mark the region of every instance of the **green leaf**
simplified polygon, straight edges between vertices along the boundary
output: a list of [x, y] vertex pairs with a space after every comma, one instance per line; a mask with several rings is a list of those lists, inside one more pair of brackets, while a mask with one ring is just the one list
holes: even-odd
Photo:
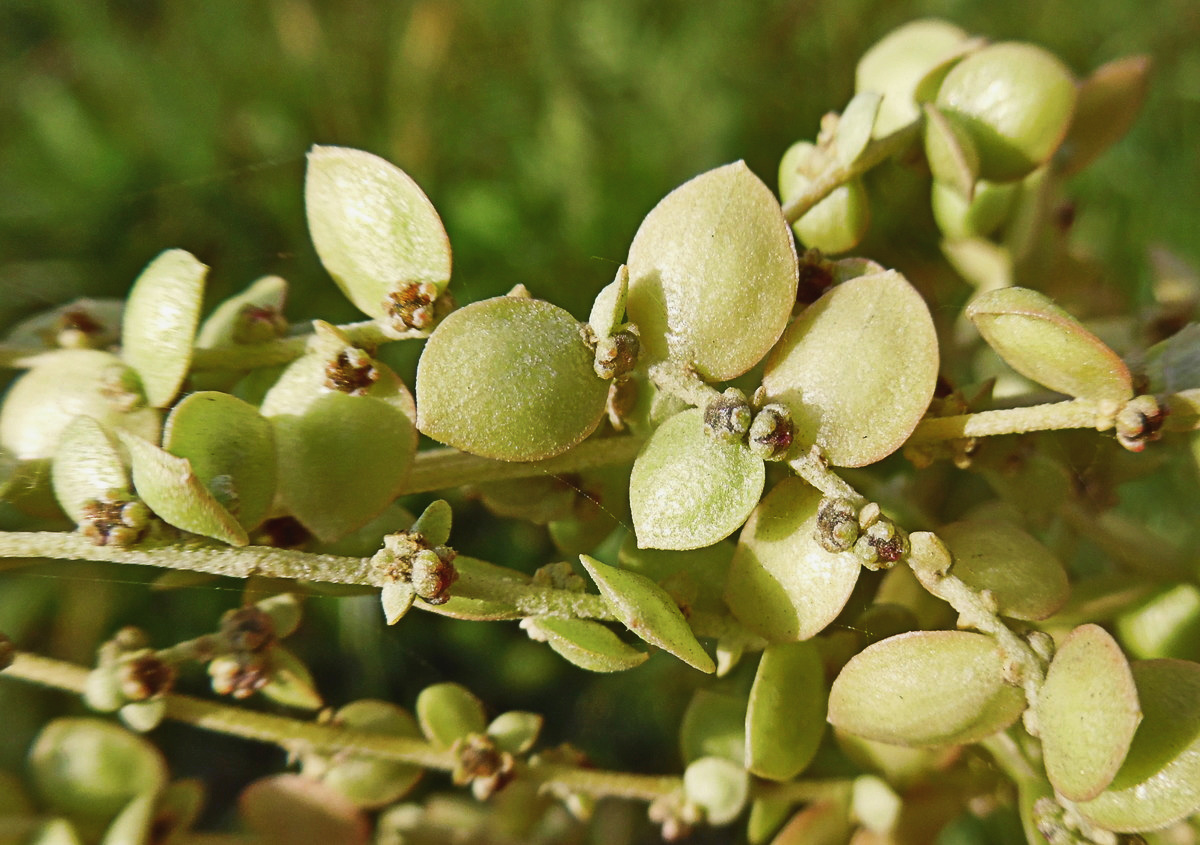
[[119, 708], [118, 714], [123, 723], [131, 729], [139, 733], [146, 733], [158, 726], [165, 716], [166, 708], [166, 699], [159, 697], [125, 704]]
[[243, 343], [263, 342], [278, 335], [277, 326], [268, 325], [256, 330], [246, 316], [246, 311], [255, 310], [281, 316], [289, 287], [285, 279], [277, 276], [265, 276], [255, 281], [243, 291], [221, 302], [203, 322], [196, 335], [196, 348], [208, 348]]
[[601, 290], [595, 299], [591, 310], [588, 323], [597, 338], [609, 337], [616, 332], [624, 321], [629, 285], [629, 271], [627, 265], [622, 264], [618, 269], [614, 281]]
[[589, 671], [600, 672], [616, 672], [633, 668], [645, 662], [649, 655], [625, 643], [610, 629], [601, 623], [590, 620], [549, 617], [532, 617], [524, 624], [536, 639], [545, 640], [555, 652], [573, 664]]
[[972, 197], [978, 177], [978, 155], [969, 134], [960, 126], [949, 121], [941, 111], [926, 103], [923, 107], [926, 120], [924, 137], [926, 158], [935, 181], [951, 187], [964, 199], [969, 201]]
[[702, 757], [721, 757], [744, 766], [746, 755], [746, 720], [747, 702], [745, 697], [698, 688], [693, 695], [680, 723], [680, 745], [682, 758], [686, 764]]
[[418, 696], [416, 703], [416, 714], [422, 732], [433, 744], [443, 749], [449, 749], [457, 739], [473, 733], [484, 733], [487, 723], [482, 702], [464, 687], [454, 683], [440, 683], [424, 688]]
[[[834, 189], [793, 224], [793, 229], [803, 246], [817, 249], [826, 254], [844, 253], [854, 248], [864, 237], [870, 222], [870, 209], [869, 198], [861, 179], [854, 178]], [[781, 160], [779, 170], [779, 188], [782, 201], [788, 203], [808, 190], [814, 180], [821, 178], [832, 163], [826, 151], [808, 142], [802, 141], [794, 144], [785, 153]]]
[[81, 845], [82, 840], [71, 822], [63, 818], [54, 818], [45, 822], [23, 842], [23, 845]]
[[155, 514], [168, 523], [183, 530], [220, 540], [235, 546], [248, 545], [247, 533], [235, 518], [213, 495], [195, 474], [188, 460], [173, 455], [139, 437], [118, 431], [121, 441], [130, 454], [134, 486], [138, 495]]
[[494, 739], [498, 749], [517, 755], [525, 753], [535, 744], [544, 723], [544, 717], [539, 714], [525, 711], [508, 711], [496, 717], [488, 726], [486, 731], [487, 735]]
[[730, 823], [740, 815], [749, 797], [749, 775], [741, 766], [726, 759], [717, 757], [703, 757], [689, 764], [684, 773], [684, 792], [688, 800], [704, 808], [707, 823], [718, 826]]
[[676, 414], [658, 428], [643, 446], [635, 461], [630, 480], [630, 506], [639, 547], [684, 550], [709, 546], [728, 536], [742, 524], [758, 502], [765, 479], [764, 463], [742, 443], [730, 443], [705, 434], [702, 409], [695, 408]]
[[1132, 672], [1143, 714], [1143, 718], [1123, 763], [1107, 790], [1092, 800], [1077, 804], [1077, 809], [1084, 818], [1104, 828], [1118, 832], [1133, 832], [1159, 829], [1200, 810], [1200, 665], [1187, 661], [1164, 659], [1132, 663]]
[[186, 251], [175, 249], [161, 253], [143, 270], [130, 291], [124, 314], [121, 356], [140, 376], [147, 400], [153, 407], [167, 407], [178, 391], [190, 366], [194, 337], [199, 320], [207, 268]]
[[662, 586], [678, 598], [685, 595], [692, 609], [718, 613], [725, 612], [723, 592], [735, 546], [730, 542], [722, 542], [696, 549], [680, 551], [638, 548], [636, 535], [628, 533], [618, 553], [618, 560], [622, 568], [640, 573]]
[[1184, 583], [1157, 589], [1147, 584], [1144, 578], [1138, 577], [1135, 586], [1154, 590], [1148, 600], [1138, 602], [1120, 615], [1116, 621], [1116, 630], [1122, 644], [1132, 656], [1140, 658], [1159, 658], [1172, 657], [1185, 659], [1200, 653], [1200, 590], [1192, 584]]
[[1074, 629], [1057, 649], [1038, 698], [1037, 713], [1047, 774], [1055, 789], [1072, 801], [1085, 801], [1095, 797], [1108, 786], [1125, 758], [1142, 717], [1132, 672], [1116, 641], [1098, 625], [1089, 624]]
[[882, 103], [882, 95], [872, 91], [864, 91], [856, 94], [847, 105], [840, 117], [834, 142], [835, 153], [840, 164], [844, 167], [850, 167], [860, 156], [872, 137], [872, 130]]
[[546, 301], [505, 295], [469, 305], [447, 316], [427, 342], [418, 365], [416, 385], [419, 431], [438, 441], [470, 453], [505, 461], [530, 461], [551, 457], [570, 449], [594, 431], [604, 413], [609, 383], [596, 375], [593, 368], [594, 355], [580, 333], [581, 326], [567, 311]]
[[146, 845], [155, 818], [156, 790], [142, 793], [131, 800], [121, 811], [106, 831], [99, 845]]
[[861, 562], [852, 552], [832, 553], [821, 547], [815, 538], [821, 493], [797, 478], [785, 478], [764, 497], [741, 533], [725, 587], [725, 597], [731, 611], [747, 627], [770, 640], [787, 642], [808, 639], [824, 629], [842, 610], [860, 576]]
[[969, 284], [981, 291], [990, 291], [1011, 285], [1014, 273], [1012, 255], [1008, 249], [980, 236], [959, 239], [951, 238], [942, 242], [941, 249], [947, 260], [958, 274]]
[[816, 444], [834, 466], [865, 466], [892, 454], [908, 437], [928, 408], [937, 379], [939, 364], [937, 336], [930, 313], [923, 299], [901, 274], [891, 272], [859, 277], [834, 287], [802, 312], [787, 330], [768, 360], [762, 382], [769, 402], [780, 402], [790, 408], [795, 428], [794, 454], [802, 453]]
[[640, 328], [643, 360], [647, 364], [667, 359], [690, 365], [704, 378], [721, 382], [738, 376], [759, 362], [783, 331], [795, 301], [798, 269], [794, 244], [780, 206], [769, 188], [740, 161], [703, 173], [671, 192], [644, 219], [631, 245], [628, 262], [630, 278], [627, 315]]
[[451, 274], [451, 252], [445, 229], [434, 207], [415, 182], [396, 166], [370, 153], [342, 147], [315, 146], [309, 151], [305, 190], [305, 204], [310, 233], [321, 262], [348, 298], [364, 313], [376, 319], [388, 320], [388, 297], [408, 283], [432, 283], [439, 291], [445, 289]]
[[828, 801], [819, 801], [806, 807], [794, 815], [772, 841], [771, 845], [843, 845], [850, 840], [852, 829], [847, 803]]
[[1017, 183], [993, 183], [981, 180], [975, 184], [969, 201], [954, 187], [935, 180], [932, 184], [931, 203], [935, 221], [943, 235], [951, 242], [976, 238], [981, 239], [976, 246], [967, 246], [952, 254], [948, 249], [947, 257], [968, 282], [983, 290], [993, 289], [1010, 283], [1012, 255], [1009, 250], [983, 239], [992, 234], [1008, 220], [1018, 194]]
[[305, 664], [290, 651], [277, 643], [270, 650], [270, 671], [267, 683], [259, 690], [263, 695], [278, 704], [305, 710], [316, 710], [323, 706], [323, 701], [315, 686], [315, 681]]
[[899, 635], [874, 644], [850, 659], [832, 685], [829, 700], [829, 720], [834, 726], [863, 737], [897, 745], [932, 746], [974, 742], [1005, 728], [1019, 718], [1026, 705], [1023, 690], [1004, 681], [1004, 659], [991, 636], [963, 631], [921, 631]]
[[529, 576], [511, 569], [459, 554], [453, 562], [458, 578], [451, 590], [452, 595], [445, 604], [431, 605], [418, 598], [422, 610], [453, 618], [478, 621], [495, 621], [520, 619], [527, 614], [505, 601], [456, 595], [460, 592], [471, 592], [476, 595], [489, 593], [488, 582], [498, 579], [523, 584], [530, 582]]
[[715, 664], [700, 644], [675, 603], [663, 589], [642, 575], [610, 566], [586, 555], [581, 555], [580, 560], [621, 622], [635, 634], [647, 642], [669, 652], [700, 671], [711, 673], [715, 671]]
[[1128, 132], [1138, 117], [1148, 94], [1152, 65], [1150, 55], [1132, 55], [1111, 61], [1097, 68], [1079, 84], [1078, 96], [1070, 128], [1061, 148], [1065, 162], [1061, 175], [1068, 177], [1084, 169]]
[[413, 604], [416, 597], [416, 592], [411, 583], [400, 581], [386, 583], [382, 586], [380, 598], [385, 617], [386, 624], [393, 625], [406, 615]]
[[1102, 401], [1124, 402], [1133, 396], [1130, 371], [1118, 355], [1065, 311], [1040, 292], [1020, 287], [1009, 287], [978, 295], [967, 305], [966, 313], [985, 340], [1005, 362], [1020, 374], [1051, 389], [1071, 396]]
[[55, 496], [63, 510], [77, 523], [82, 523], [84, 516], [84, 502], [103, 498], [110, 490], [129, 488], [129, 477], [115, 442], [99, 423], [91, 417], [80, 416], [72, 420], [63, 431], [51, 468]]
[[227, 506], [244, 528], [253, 529], [266, 517], [276, 492], [276, 452], [271, 425], [256, 408], [228, 394], [214, 391], [203, 391], [188, 395], [174, 407], [164, 426], [163, 444], [166, 451], [189, 460], [196, 477]]
[[825, 730], [827, 692], [821, 655], [814, 641], [768, 645], [763, 654], [750, 695], [746, 719], [747, 753], [746, 768], [759, 777], [780, 781], [791, 780], [807, 767], [815, 755]]
[[369, 841], [371, 826], [367, 816], [349, 800], [331, 787], [313, 779], [296, 774], [279, 774], [255, 781], [242, 792], [238, 801], [240, 813], [245, 823], [264, 845], [365, 845]]
[[412, 531], [421, 534], [430, 546], [437, 546], [444, 545], [449, 541], [452, 521], [452, 508], [445, 500], [439, 499], [430, 503], [412, 526]]
[[1021, 620], [1038, 621], [1050, 617], [1065, 604], [1071, 593], [1066, 572], [1053, 553], [1032, 536], [1011, 523], [986, 520], [969, 520], [944, 526], [936, 532], [954, 557], [954, 574], [976, 591], [988, 590], [997, 603], [997, 609], [1002, 615]]
[[[321, 781], [363, 809], [375, 809], [399, 800], [419, 781], [423, 773], [420, 766], [370, 755], [339, 751], [329, 754], [315, 753], [302, 757], [302, 774]], [[416, 721], [408, 711], [389, 702], [370, 699], [363, 699], [349, 703], [334, 714], [332, 724], [370, 733], [419, 739], [423, 736]]]

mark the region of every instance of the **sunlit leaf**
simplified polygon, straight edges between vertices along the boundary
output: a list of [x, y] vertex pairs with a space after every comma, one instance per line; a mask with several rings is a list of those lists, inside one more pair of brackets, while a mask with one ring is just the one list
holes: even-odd
[[617, 672], [633, 668], [645, 662], [649, 655], [625, 643], [608, 627], [592, 620], [551, 617], [532, 617], [527, 624], [532, 634], [546, 641], [555, 652], [573, 664], [589, 671], [600, 672]]
[[746, 768], [759, 777], [782, 781], [794, 778], [812, 761], [825, 730], [827, 693], [821, 656], [814, 641], [770, 644], [763, 653], [750, 695], [746, 719], [747, 753]]
[[95, 419], [85, 416], [78, 416], [64, 430], [51, 467], [55, 496], [63, 510], [78, 524], [84, 520], [84, 502], [99, 499], [111, 490], [129, 488], [129, 477], [114, 440]]
[[416, 715], [422, 731], [429, 740], [440, 748], [448, 749], [460, 738], [472, 733], [483, 733], [487, 724], [482, 702], [462, 685], [447, 682], [432, 685], [422, 690], [416, 701]]

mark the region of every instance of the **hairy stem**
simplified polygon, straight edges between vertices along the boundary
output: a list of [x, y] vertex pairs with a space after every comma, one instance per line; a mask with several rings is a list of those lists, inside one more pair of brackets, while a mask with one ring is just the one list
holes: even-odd
[[1097, 401], [1086, 399], [1075, 399], [1066, 401], [1019, 408], [1005, 409], [944, 417], [928, 417], [920, 422], [907, 442], [913, 445], [962, 438], [1024, 433], [1033, 431], [1081, 428], [1093, 428], [1103, 431], [1113, 426], [1112, 415], [1106, 414]]

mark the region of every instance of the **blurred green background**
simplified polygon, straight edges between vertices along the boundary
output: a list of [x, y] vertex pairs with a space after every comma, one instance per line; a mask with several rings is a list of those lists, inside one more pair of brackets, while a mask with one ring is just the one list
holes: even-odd
[[[396, 162], [418, 181], [443, 216], [454, 250], [454, 290], [461, 303], [499, 294], [519, 283], [583, 316], [595, 292], [612, 278], [642, 217], [667, 191], [701, 171], [741, 157], [772, 186], [779, 158], [792, 141], [814, 137], [822, 112], [841, 109], [851, 94], [856, 57], [896, 24], [934, 14], [994, 39], [1028, 39], [1053, 49], [1080, 75], [1121, 54], [1148, 52], [1156, 67], [1150, 102], [1130, 136], [1072, 184], [1081, 242], [1134, 297], [1149, 278], [1145, 248], [1157, 243], [1200, 265], [1200, 4], [1193, 0], [1048, 0], [1016, 4], [981, 0], [769, 0], [724, 3], [676, 0], [338, 2], [217, 0], [172, 4], [151, 0], [0, 0], [0, 324], [81, 294], [122, 295], [143, 265], [164, 248], [184, 247], [212, 267], [210, 306], [264, 273], [281, 274], [293, 284], [290, 318], [359, 319], [322, 270], [307, 238], [302, 201], [305, 150], [314, 143], [361, 147]], [[423, 684], [446, 679], [466, 681], [493, 706], [537, 709], [550, 714], [549, 738], [599, 748], [601, 764], [676, 771], [673, 731], [694, 679], [670, 660], [652, 661], [643, 674], [595, 682], [507, 626], [439, 625], [423, 614], [382, 635], [376, 600], [319, 600], [296, 648], [313, 662], [332, 700], [382, 694], [408, 705]], [[80, 565], [6, 576], [0, 584], [0, 626], [23, 646], [81, 660], [120, 623], [144, 624], [160, 645], [207, 630], [241, 595], [234, 583], [148, 597], [142, 572]], [[175, 753], [176, 772], [209, 778], [217, 809], [253, 771], [280, 768], [283, 755], [166, 726], [155, 737]], [[65, 698], [3, 683], [0, 687], [0, 768], [18, 769], [29, 738], [49, 713], [72, 706]], [[885, 203], [868, 247], [873, 258], [904, 268], [908, 219], [891, 219]], [[493, 544], [537, 549], [546, 543], [541, 530], [517, 525]]]

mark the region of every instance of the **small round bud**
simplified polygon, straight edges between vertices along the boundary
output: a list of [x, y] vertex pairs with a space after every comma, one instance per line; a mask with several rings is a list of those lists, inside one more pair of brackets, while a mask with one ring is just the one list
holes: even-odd
[[640, 349], [640, 339], [635, 331], [625, 330], [608, 337], [600, 338], [596, 341], [594, 367], [596, 375], [603, 379], [619, 378], [633, 370], [636, 365]]
[[784, 404], [772, 403], [762, 408], [755, 416], [749, 430], [748, 444], [751, 451], [764, 460], [780, 460], [787, 454], [793, 441], [794, 429], [790, 412]]
[[436, 303], [439, 295], [437, 286], [429, 282], [421, 282], [404, 285], [388, 294], [385, 304], [385, 308], [393, 329], [401, 332], [414, 329], [419, 330], [429, 328], [435, 321], [437, 314]]
[[255, 654], [263, 652], [275, 642], [274, 624], [271, 616], [256, 605], [249, 605], [228, 612], [222, 617], [220, 628], [221, 635], [230, 650], [239, 654]]
[[493, 739], [485, 734], [474, 733], [456, 741], [452, 750], [457, 756], [457, 763], [452, 776], [455, 783], [459, 785], [471, 784], [473, 793], [480, 800], [485, 800], [511, 782], [515, 774], [515, 760], [512, 754], [498, 749]]
[[909, 553], [909, 541], [906, 533], [900, 529], [888, 518], [880, 518], [869, 525], [855, 543], [853, 551], [863, 562], [864, 567], [872, 570], [889, 569]]
[[704, 426], [706, 434], [730, 442], [740, 442], [749, 431], [752, 421], [752, 409], [744, 393], [733, 387], [727, 389], [707, 406], [704, 413]]
[[1161, 437], [1161, 429], [1166, 413], [1152, 396], [1145, 395], [1136, 397], [1125, 404], [1118, 413], [1115, 419], [1115, 426], [1118, 442], [1126, 449], [1133, 452], [1140, 452], [1144, 450], [1147, 443], [1157, 440]]
[[560, 561], [542, 566], [534, 572], [533, 583], [540, 586], [546, 586], [576, 592], [582, 592], [586, 590], [587, 583], [580, 575], [575, 572], [570, 563]]
[[353, 347], [347, 347], [325, 366], [325, 387], [355, 396], [363, 396], [378, 381], [380, 374], [370, 356], [363, 350]]
[[838, 553], [848, 551], [853, 548], [860, 535], [859, 514], [854, 504], [849, 499], [825, 497], [819, 504], [817, 514], [817, 527], [815, 538], [822, 548], [832, 553]]
[[121, 663], [117, 671], [117, 677], [121, 693], [127, 701], [140, 701], [164, 694], [172, 688], [177, 674], [176, 668], [164, 661], [152, 652], [148, 650], [140, 654], [132, 655]]
[[124, 491], [110, 490], [101, 499], [90, 499], [83, 502], [80, 529], [84, 536], [96, 545], [128, 546], [137, 542], [149, 524], [151, 512], [140, 500], [131, 497]]
[[148, 526], [152, 513], [148, 507], [140, 500], [134, 500], [125, 503], [120, 510], [120, 520], [126, 526], [140, 531]]
[[229, 655], [216, 658], [209, 663], [208, 670], [214, 692], [220, 695], [229, 695], [236, 699], [245, 699], [266, 685], [270, 679], [270, 673], [266, 665], [261, 660], [255, 659], [244, 661]]
[[449, 589], [459, 575], [452, 563], [455, 553], [444, 545], [434, 550], [422, 550], [413, 557], [410, 577], [412, 586], [417, 595], [430, 604], [437, 605], [443, 604], [450, 599]]
[[134, 626], [126, 626], [117, 631], [112, 640], [115, 647], [121, 652], [126, 653], [141, 650], [147, 648], [149, 644], [149, 638], [145, 631]]

